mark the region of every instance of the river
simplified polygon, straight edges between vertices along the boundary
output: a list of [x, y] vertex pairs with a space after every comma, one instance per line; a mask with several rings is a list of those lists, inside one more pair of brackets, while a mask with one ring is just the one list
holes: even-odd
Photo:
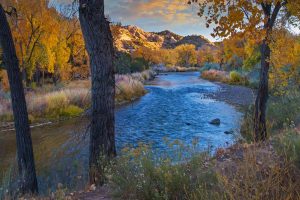
[[[237, 137], [233, 134], [225, 134], [224, 131], [235, 131], [237, 134], [239, 131], [242, 114], [232, 106], [226, 103], [207, 98], [205, 94], [216, 92], [219, 88], [219, 86], [208, 81], [200, 79], [198, 72], [188, 72], [184, 73], [170, 73], [158, 76], [157, 78], [146, 86], [148, 93], [138, 100], [130, 104], [121, 107], [116, 110], [116, 141], [118, 152], [124, 147], [128, 145], [136, 145], [139, 143], [151, 144], [152, 148], [160, 152], [164, 152], [168, 151], [168, 145], [164, 142], [165, 139], [172, 140], [179, 140], [187, 145], [191, 144], [194, 139], [197, 138], [199, 150], [210, 148], [214, 150], [219, 147], [227, 146], [233, 143]], [[57, 183], [61, 183], [68, 188], [79, 189], [85, 186], [87, 177], [88, 153], [88, 124], [89, 120], [85, 118], [79, 118], [42, 127], [32, 128], [32, 135], [37, 171], [39, 186], [43, 192], [56, 187]], [[15, 161], [15, 136], [14, 132], [4, 132], [0, 134], [0, 179], [4, 177]], [[218, 117], [222, 123], [218, 126], [213, 125], [208, 122]]]

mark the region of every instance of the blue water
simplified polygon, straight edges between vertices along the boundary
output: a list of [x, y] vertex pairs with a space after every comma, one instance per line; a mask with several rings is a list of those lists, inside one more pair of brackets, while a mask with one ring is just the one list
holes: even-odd
[[[171, 140], [180, 140], [189, 145], [197, 137], [200, 142], [200, 147], [205, 148], [212, 146], [215, 148], [229, 144], [234, 141], [234, 135], [226, 135], [223, 131], [236, 130], [238, 133], [241, 114], [234, 107], [224, 102], [215, 101], [205, 97], [207, 93], [215, 92], [219, 89], [217, 85], [199, 78], [199, 72], [190, 72], [188, 73], [171, 73], [166, 76], [160, 76], [151, 85], [146, 87], [149, 93], [138, 101], [128, 106], [122, 108], [117, 111], [116, 118], [117, 146], [121, 148], [125, 144], [135, 144], [139, 142], [150, 144], [155, 148], [163, 149], [168, 148], [163, 142], [163, 138], [167, 138]], [[208, 123], [215, 118], [221, 119], [221, 125], [217, 127]]]
[[[124, 147], [128, 145], [136, 146], [139, 143], [149, 144], [158, 152], [169, 152], [169, 147], [164, 140], [179, 140], [186, 145], [190, 145], [196, 138], [199, 142], [197, 146], [199, 150], [209, 148], [213, 150], [219, 147], [227, 146], [233, 143], [236, 137], [235, 135], [227, 135], [223, 132], [233, 130], [238, 134], [242, 115], [232, 106], [224, 102], [217, 101], [207, 98], [205, 94], [216, 92], [219, 88], [216, 84], [200, 79], [198, 72], [190, 72], [186, 73], [170, 73], [166, 75], [159, 76], [146, 87], [148, 91], [146, 95], [135, 102], [117, 109], [116, 114], [116, 141], [118, 152]], [[62, 183], [70, 188], [81, 188], [85, 186], [87, 177], [88, 155], [88, 140], [89, 138], [87, 133], [88, 119], [79, 118], [50, 126], [35, 128], [32, 131], [32, 136], [36, 161], [38, 179], [41, 190], [45, 192], [50, 188], [54, 189], [57, 183]], [[9, 163], [13, 162], [15, 157], [15, 137], [14, 133], [1, 133], [0, 138], [0, 167], [4, 172], [9, 167]], [[218, 117], [221, 121], [220, 126], [211, 125], [209, 122]]]

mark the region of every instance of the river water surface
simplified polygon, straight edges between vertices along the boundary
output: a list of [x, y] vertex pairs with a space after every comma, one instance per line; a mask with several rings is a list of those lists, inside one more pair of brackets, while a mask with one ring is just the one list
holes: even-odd
[[[128, 145], [136, 145], [139, 143], [151, 144], [152, 148], [162, 152], [168, 151], [168, 145], [164, 143], [165, 138], [169, 140], [179, 140], [188, 146], [197, 137], [199, 150], [209, 148], [214, 149], [232, 144], [236, 136], [224, 134], [225, 131], [234, 131], [239, 132], [240, 122], [242, 115], [232, 106], [224, 102], [217, 101], [204, 97], [209, 93], [216, 92], [219, 88], [216, 84], [200, 79], [198, 72], [188, 72], [186, 73], [170, 73], [159, 76], [147, 86], [148, 93], [137, 101], [116, 110], [116, 138], [117, 148], [119, 152], [124, 147]], [[55, 188], [58, 182], [70, 188], [82, 188], [86, 182], [87, 174], [85, 173], [88, 165], [88, 136], [87, 129], [89, 120], [84, 118], [79, 118], [64, 122], [47, 126], [32, 129], [32, 137], [36, 162], [39, 185], [41, 190], [45, 192], [49, 189]], [[4, 176], [11, 167], [15, 160], [15, 136], [14, 132], [2, 132], [0, 135], [0, 173], [0, 179]], [[216, 118], [221, 119], [221, 124], [217, 126], [212, 125], [208, 122]]]

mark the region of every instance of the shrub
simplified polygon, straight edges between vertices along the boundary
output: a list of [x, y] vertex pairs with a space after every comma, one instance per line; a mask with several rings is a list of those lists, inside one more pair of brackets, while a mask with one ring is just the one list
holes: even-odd
[[63, 109], [62, 110], [60, 114], [60, 117], [67, 117], [67, 118], [79, 116], [84, 110], [74, 105], [70, 105], [65, 108]]
[[145, 90], [142, 82], [133, 78], [128, 75], [121, 75], [117, 77], [116, 82], [116, 103], [120, 103], [133, 100], [145, 94], [146, 92], [146, 90]]
[[29, 87], [34, 90], [37, 88], [37, 84], [35, 82], [31, 82]]
[[56, 92], [45, 96], [45, 99], [47, 103], [46, 113], [51, 116], [55, 116], [54, 117], [58, 116], [62, 109], [63, 109], [68, 106], [69, 102], [69, 101], [66, 95], [63, 91], [59, 91], [61, 92]]
[[137, 72], [141, 72], [147, 69], [148, 69], [148, 64], [145, 60], [144, 58], [135, 58], [132, 63], [130, 67], [131, 71], [130, 72], [132, 73]]
[[141, 145], [139, 147], [130, 149], [130, 148], [124, 149], [121, 156], [117, 159], [112, 172], [111, 184], [114, 191], [115, 196], [122, 199], [196, 199], [221, 199], [222, 194], [220, 194], [217, 182], [217, 178], [213, 171], [206, 165], [207, 154], [204, 153], [193, 156], [187, 163], [185, 161], [175, 164], [174, 160], [182, 160], [183, 151], [178, 150], [175, 156], [163, 156], [158, 158], [154, 156], [153, 152], [149, 146]]
[[89, 107], [91, 100], [91, 96], [90, 89], [86, 88], [79, 88], [81, 87], [72, 89], [66, 89], [62, 91], [66, 94], [66, 95], [70, 104], [74, 105], [81, 108], [85, 108]]
[[281, 132], [278, 136], [279, 137], [275, 137], [274, 141], [274, 145], [279, 153], [284, 154], [287, 159], [288, 157], [288, 160], [294, 162], [299, 169], [300, 169], [300, 136], [294, 128], [295, 127], [290, 127], [292, 128], [287, 128]]
[[212, 70], [204, 71], [202, 72], [201, 75], [202, 78], [213, 81], [228, 82], [228, 74], [224, 71], [215, 70], [211, 69]]
[[[81, 112], [86, 109], [91, 105], [91, 95], [90, 91], [91, 83], [89, 80], [80, 80], [78, 81], [73, 81], [65, 85], [54, 86], [46, 85], [40, 88], [38, 87], [33, 91], [26, 93], [26, 98], [28, 111], [31, 117], [31, 121], [47, 118], [52, 118], [57, 119], [61, 117], [71, 116], [79, 114], [79, 108]], [[147, 70], [140, 73], [135, 73], [131, 75], [115, 75], [116, 85], [116, 103], [118, 104], [136, 99], [146, 93], [143, 83], [147, 80], [151, 79], [155, 77], [155, 72], [151, 70]], [[1, 92], [0, 90], [0, 117], [1, 121], [12, 121], [12, 112], [9, 93]]]
[[222, 185], [229, 199], [237, 199], [250, 200], [255, 199], [259, 200], [272, 199], [276, 200], [283, 199], [299, 199], [300, 195], [300, 181], [299, 183], [300, 174], [299, 170], [292, 163], [287, 160], [285, 156], [281, 156], [275, 153], [273, 149], [270, 145], [260, 144], [256, 144], [252, 145], [248, 145], [243, 148], [234, 149], [229, 155], [228, 161], [220, 162], [218, 167], [220, 184]]
[[248, 79], [247, 78], [247, 77], [241, 75], [239, 72], [235, 71], [231, 71], [229, 76], [230, 78], [229, 83], [232, 84], [244, 85], [248, 85], [249, 83]]
[[230, 74], [230, 80], [234, 83], [238, 83], [242, 81], [242, 77], [241, 74], [236, 71], [231, 71]]
[[297, 121], [300, 116], [300, 96], [299, 92], [295, 91], [293, 91], [286, 95], [281, 97], [273, 97], [270, 101], [268, 105], [267, 112], [268, 119], [270, 123], [273, 130], [276, 129], [284, 128], [284, 126], [289, 126], [292, 124], [297, 123]]
[[206, 62], [203, 67], [200, 68], [200, 72], [211, 70], [220, 70], [220, 64], [216, 63], [208, 63]]

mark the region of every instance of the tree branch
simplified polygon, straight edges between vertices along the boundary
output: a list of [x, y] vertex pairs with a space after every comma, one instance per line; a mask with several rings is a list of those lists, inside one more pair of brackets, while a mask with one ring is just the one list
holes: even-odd
[[269, 26], [269, 28], [273, 28], [274, 25], [278, 14], [282, 6], [283, 5], [279, 2], [278, 1], [273, 11], [272, 15], [270, 19]]

